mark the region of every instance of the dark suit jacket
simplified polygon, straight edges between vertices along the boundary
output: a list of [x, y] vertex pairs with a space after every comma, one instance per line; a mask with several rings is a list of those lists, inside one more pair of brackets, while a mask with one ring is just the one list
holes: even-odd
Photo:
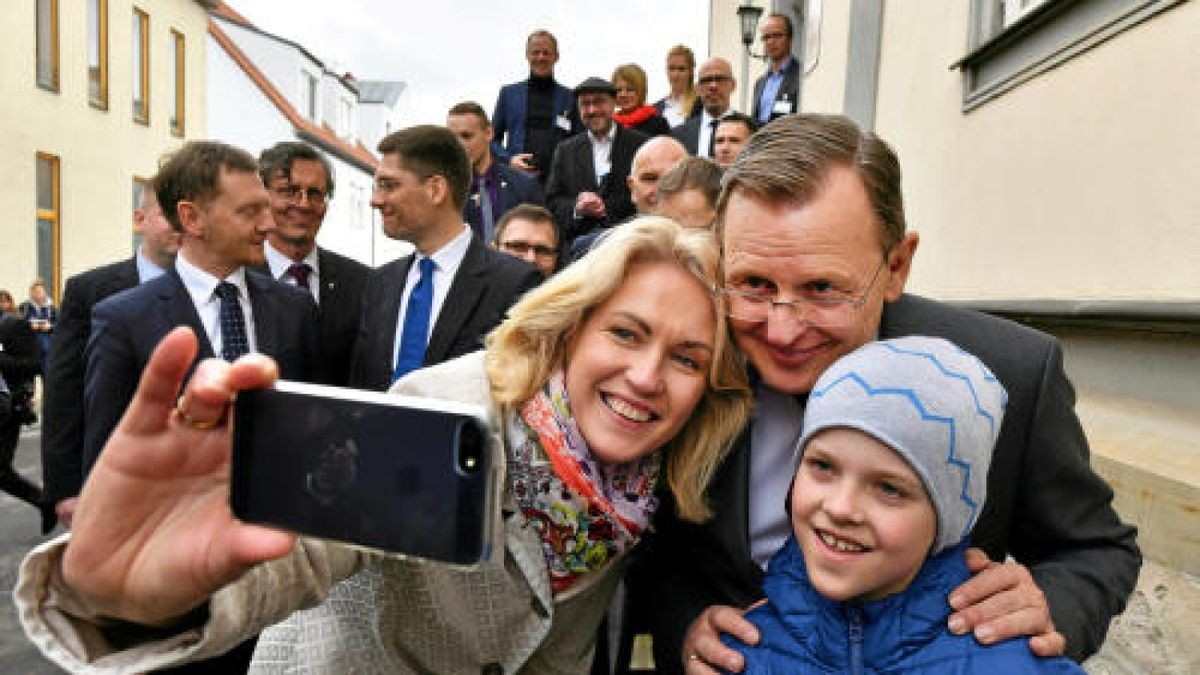
[[[318, 261], [320, 282], [318, 309], [323, 382], [338, 386], [346, 386], [349, 379], [349, 371], [354, 342], [357, 336], [363, 293], [371, 268], [357, 261], [318, 246]], [[267, 275], [271, 275], [270, 267], [265, 263], [252, 269]]]
[[[1066, 636], [1068, 655], [1078, 660], [1100, 648], [1111, 617], [1122, 610], [1137, 578], [1140, 561], [1135, 528], [1122, 524], [1111, 507], [1112, 491], [1090, 468], [1088, 445], [1074, 411], [1074, 391], [1063, 370], [1061, 349], [1054, 338], [1006, 320], [908, 295], [885, 307], [880, 328], [881, 339], [916, 334], [944, 337], [978, 356], [995, 373], [1009, 393], [1008, 406], [993, 456], [984, 508], [970, 538], [997, 561], [1010, 554], [1030, 569], [1038, 585], [1046, 594], [1056, 628]], [[646, 605], [654, 633], [655, 660], [660, 672], [679, 672], [681, 639], [692, 621], [704, 607], [718, 603], [743, 607], [763, 597], [761, 571], [751, 558], [748, 528], [748, 491], [750, 432], [748, 427], [714, 477], [709, 494], [715, 517], [701, 526], [675, 519], [673, 506], [666, 499], [656, 515], [657, 538], [645, 549], [643, 583], [654, 589], [652, 602]]]
[[[800, 69], [799, 60], [793, 56], [784, 68], [782, 81], [775, 99], [769, 104], [772, 109], [768, 122], [782, 116], [798, 112], [797, 107], [799, 95], [799, 79]], [[769, 74], [764, 74], [757, 79], [754, 86], [753, 99], [753, 111], [751, 116], [758, 125], [762, 92]], [[778, 112], [774, 110], [775, 102], [787, 101], [790, 109], [786, 112]]]
[[85, 350], [91, 330], [91, 314], [95, 305], [109, 296], [139, 285], [136, 257], [93, 269], [70, 278], [66, 284], [59, 318], [50, 353], [43, 400], [43, 419], [41, 447], [44, 495], [47, 503], [54, 503], [79, 494], [83, 481], [82, 458], [83, 454]]
[[[214, 357], [214, 351], [200, 322], [200, 318], [178, 274], [173, 269], [162, 276], [100, 302], [92, 313], [92, 332], [88, 342], [84, 394], [85, 425], [83, 463], [86, 476], [132, 398], [150, 354], [164, 336], [177, 326], [190, 326], [199, 340], [198, 360]], [[317, 322], [317, 310], [309, 294], [247, 269], [246, 278], [253, 314], [257, 351], [270, 356], [278, 363], [281, 377], [289, 380], [320, 381], [319, 335], [311, 329]]]
[[[503, 214], [520, 204], [530, 204], [542, 206], [545, 201], [541, 187], [537, 180], [525, 173], [500, 162], [493, 161], [498, 182], [496, 190], [498, 205], [495, 223], [498, 223]], [[475, 195], [470, 195], [463, 209], [463, 218], [479, 238], [484, 239], [484, 230], [481, 203]]]
[[[560, 248], [566, 250], [572, 240], [577, 236], [624, 221], [635, 213], [626, 179], [630, 173], [633, 157], [637, 150], [648, 138], [639, 132], [627, 130], [614, 122], [615, 135], [612, 143], [610, 171], [601, 186], [597, 184], [589, 133], [582, 133], [559, 144], [551, 168], [546, 191], [548, 208], [553, 213], [560, 230]], [[573, 212], [577, 196], [584, 191], [594, 191], [604, 200], [607, 216], [603, 219], [574, 217]]]
[[684, 145], [689, 155], [697, 156], [702, 115], [694, 115], [678, 126], [671, 130], [671, 134], [674, 138]]
[[26, 319], [17, 314], [0, 314], [0, 372], [4, 377], [14, 401], [27, 394], [32, 394], [33, 380], [40, 370], [41, 356], [36, 334]]
[[[477, 237], [472, 237], [470, 245], [457, 271], [433, 328], [424, 358], [424, 366], [436, 364], [483, 348], [483, 338], [503, 320], [509, 308], [527, 291], [541, 283], [542, 274], [524, 261], [484, 246]], [[370, 275], [364, 294], [364, 309], [352, 360], [350, 385], [357, 388], [385, 391], [391, 384], [396, 354], [394, 350], [401, 300], [407, 275], [415, 256], [409, 255], [378, 268]]]
[[[526, 122], [529, 84], [527, 79], [501, 87], [491, 121], [494, 131], [494, 139], [491, 145], [493, 156], [497, 161], [507, 164], [513, 155], [525, 152]], [[553, 109], [556, 123], [559, 116], [565, 116], [571, 120], [571, 129], [559, 129], [559, 141], [579, 132], [582, 128], [572, 90], [558, 83], [555, 88]]]

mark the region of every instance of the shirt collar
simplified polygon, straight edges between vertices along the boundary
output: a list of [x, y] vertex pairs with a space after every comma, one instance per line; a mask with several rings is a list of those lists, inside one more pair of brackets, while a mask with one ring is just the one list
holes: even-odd
[[[458, 235], [428, 257], [433, 260], [438, 270], [444, 272], [452, 278], [456, 273], [469, 247], [474, 230], [464, 224]], [[419, 261], [423, 256], [418, 252], [415, 260]]]
[[240, 297], [249, 300], [244, 267], [239, 267], [225, 279], [218, 279], [207, 272], [197, 267], [187, 260], [185, 253], [181, 249], [176, 259], [175, 268], [195, 306], [199, 307], [218, 300], [214, 296], [215, 289], [220, 282], [229, 281], [238, 287]]
[[318, 250], [316, 246], [300, 261], [294, 261], [273, 247], [269, 241], [263, 241], [264, 253], [271, 275], [275, 279], [281, 279], [286, 271], [296, 262], [307, 263], [313, 272], [319, 275], [318, 262]]
[[774, 75], [778, 75], [785, 71], [790, 65], [794, 58], [790, 53], [780, 64], [779, 69], [773, 69], [770, 63], [768, 63], [768, 71]]
[[598, 136], [589, 129], [588, 134], [589, 138], [593, 144], [608, 144], [612, 142], [616, 134], [616, 128], [618, 125], [614, 120], [607, 134], [602, 137]]
[[139, 246], [135, 254], [136, 267], [140, 283], [148, 281], [162, 275], [166, 271], [147, 258]]

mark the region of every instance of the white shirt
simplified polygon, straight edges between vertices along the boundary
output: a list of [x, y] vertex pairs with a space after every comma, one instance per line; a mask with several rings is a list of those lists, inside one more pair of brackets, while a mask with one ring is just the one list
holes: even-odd
[[611, 172], [611, 155], [616, 123], [614, 122], [605, 137], [599, 137], [589, 130], [588, 135], [592, 150], [597, 185], [601, 187], [602, 180]]
[[[269, 241], [264, 241], [264, 254], [272, 277], [281, 282], [292, 285], [298, 285], [295, 279], [287, 273], [292, 264], [297, 263], [273, 247]], [[315, 302], [319, 304], [320, 274], [317, 247], [314, 246], [307, 256], [300, 261], [309, 265], [311, 269], [308, 281], [309, 290]]]
[[[461, 232], [452, 240], [428, 257], [434, 261], [433, 280], [433, 293], [427, 339], [432, 333], [451, 285], [469, 247], [474, 232], [463, 223]], [[408, 301], [413, 289], [420, 279], [419, 261], [425, 257], [419, 251], [414, 254], [414, 258], [409, 268], [400, 302], [392, 351], [392, 362], [394, 367], [402, 336]]]
[[662, 115], [669, 123], [672, 128], [681, 124], [687, 119], [685, 112], [682, 108], [682, 97], [678, 98], [667, 97], [665, 100]]
[[221, 335], [219, 314], [220, 300], [215, 294], [216, 287], [222, 281], [233, 283], [238, 289], [238, 297], [245, 320], [245, 327], [250, 351], [257, 351], [255, 324], [247, 287], [244, 268], [239, 268], [225, 279], [218, 279], [187, 261], [185, 253], [181, 250], [176, 258], [175, 267], [198, 313], [201, 323], [215, 354], [221, 354], [223, 343]]

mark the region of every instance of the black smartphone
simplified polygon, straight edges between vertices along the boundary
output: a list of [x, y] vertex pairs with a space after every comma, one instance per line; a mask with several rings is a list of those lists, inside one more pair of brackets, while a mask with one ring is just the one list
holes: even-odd
[[475, 564], [489, 557], [498, 502], [501, 461], [496, 458], [492, 430], [482, 408], [449, 402], [278, 380], [273, 388], [239, 392], [234, 407], [230, 502], [234, 515], [241, 520], [389, 553], [408, 555], [462, 565]]

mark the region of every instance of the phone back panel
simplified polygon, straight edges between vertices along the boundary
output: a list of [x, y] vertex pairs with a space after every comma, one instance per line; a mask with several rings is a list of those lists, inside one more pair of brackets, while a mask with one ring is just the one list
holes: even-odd
[[[489, 555], [493, 469], [490, 431], [481, 416], [412, 406], [424, 400], [369, 394], [375, 401], [342, 398], [337, 391], [364, 397], [362, 392], [304, 385], [305, 390], [327, 391], [328, 395], [271, 389], [240, 392], [236, 400], [230, 500], [233, 512], [241, 520], [374, 549], [466, 565], [476, 563]], [[475, 458], [459, 457], [464, 451]]]

